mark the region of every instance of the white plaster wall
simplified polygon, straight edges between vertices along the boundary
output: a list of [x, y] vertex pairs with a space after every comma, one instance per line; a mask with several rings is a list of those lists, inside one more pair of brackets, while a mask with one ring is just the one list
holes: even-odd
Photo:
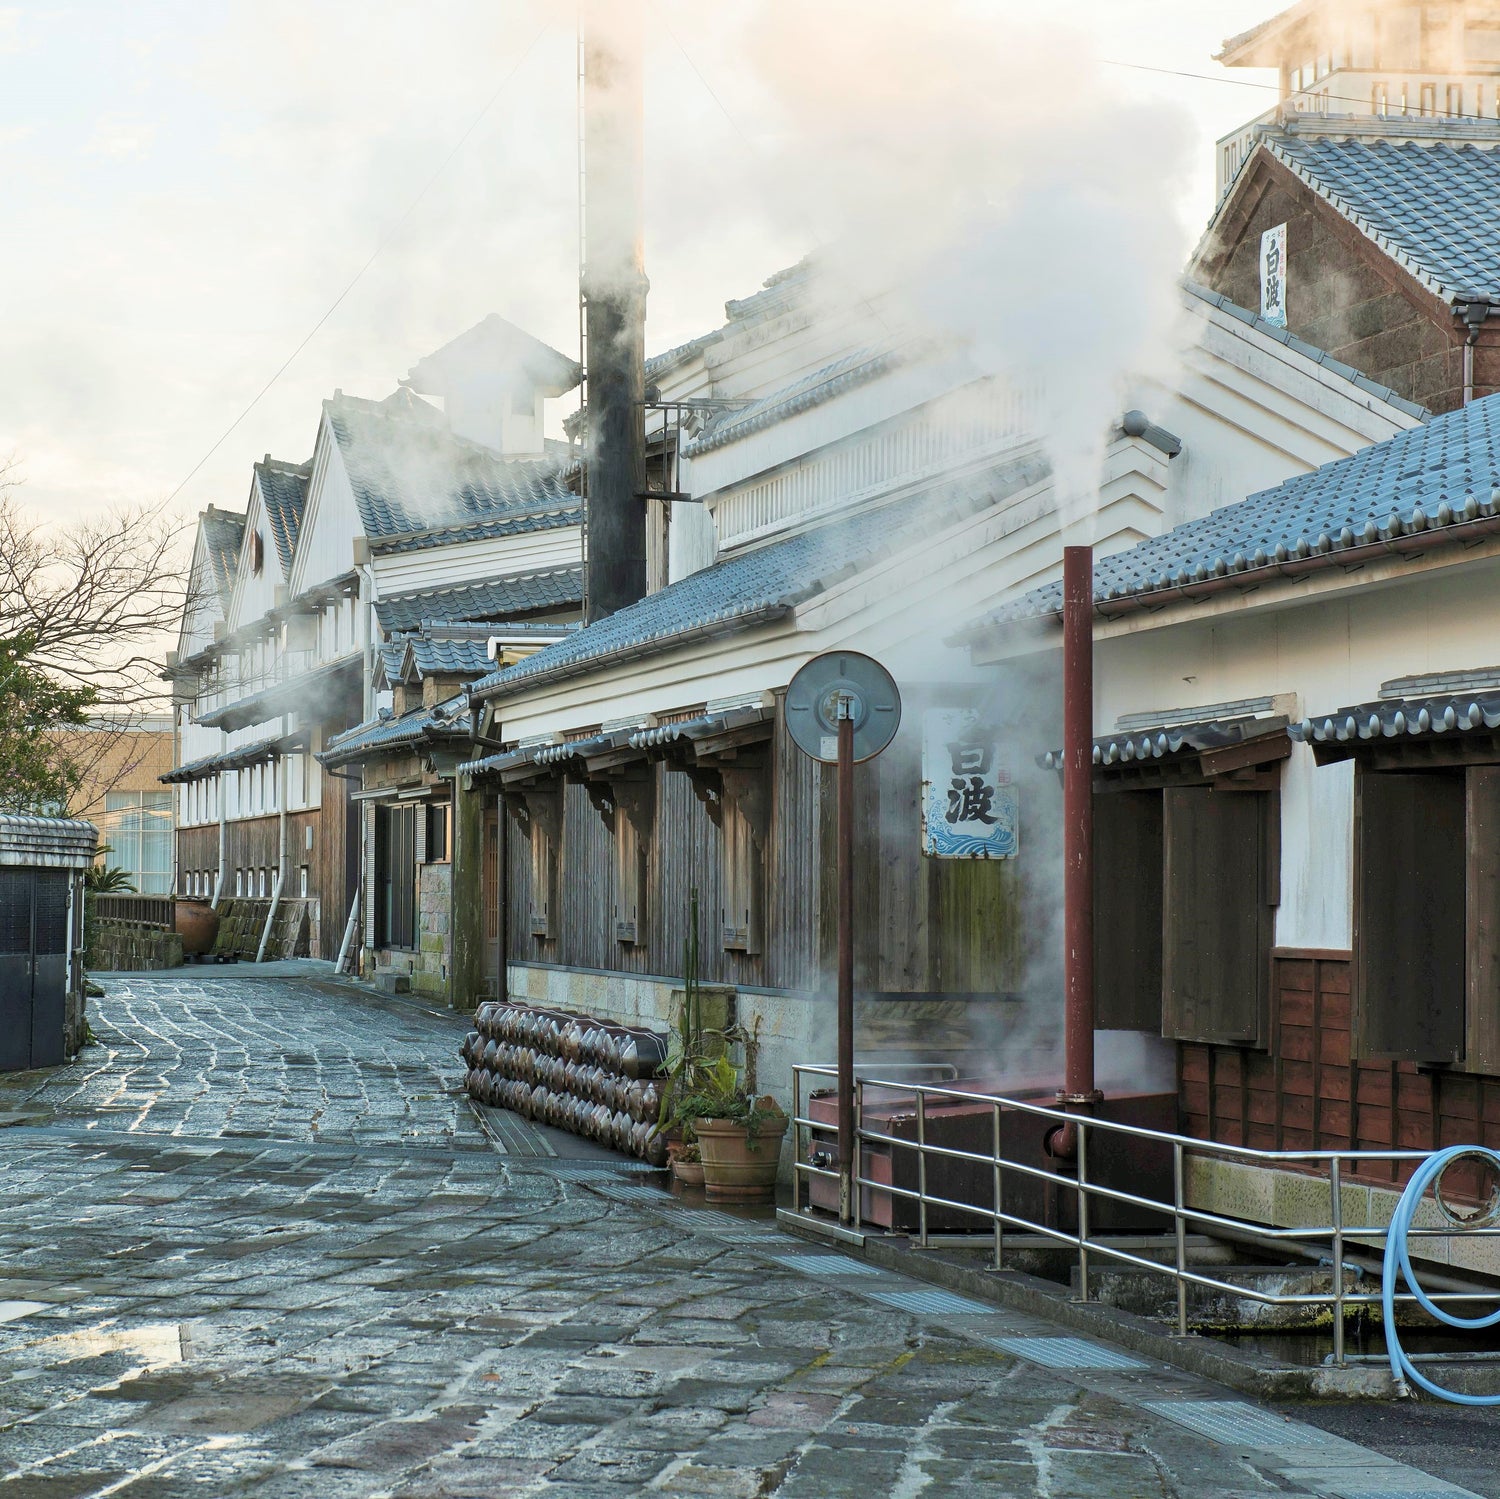
[[574, 526], [474, 542], [454, 543], [373, 558], [371, 565], [379, 599], [415, 591], [472, 583], [508, 573], [569, 567], [580, 562], [582, 554], [581, 527]]
[[316, 440], [307, 503], [289, 584], [290, 597], [345, 573], [352, 565], [351, 539], [363, 533], [352, 491], [337, 447], [324, 418]]
[[[1329, 716], [1338, 708], [1377, 699], [1382, 682], [1410, 674], [1500, 666], [1494, 599], [1500, 580], [1500, 558], [1491, 558], [1364, 582], [1340, 574], [1340, 591], [1299, 603], [1284, 599], [1199, 618], [1133, 616], [1130, 632], [1105, 637], [1096, 645], [1096, 734], [1111, 732], [1119, 716], [1277, 694], [1294, 694], [1297, 715]], [[1351, 944], [1353, 773], [1349, 763], [1317, 768], [1310, 749], [1297, 744], [1285, 769], [1282, 791], [1282, 883], [1275, 938], [1280, 946], [1348, 948]]]
[[1164, 528], [1191, 520], [1419, 424], [1420, 420], [1188, 292], [1184, 292], [1179, 354], [1168, 374], [1136, 383], [1129, 401], [1184, 442], [1183, 452], [1170, 464], [1170, 501], [1164, 512]]

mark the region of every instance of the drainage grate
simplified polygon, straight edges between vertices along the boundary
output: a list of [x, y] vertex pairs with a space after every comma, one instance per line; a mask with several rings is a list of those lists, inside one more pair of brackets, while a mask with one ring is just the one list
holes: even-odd
[[1246, 1445], [1271, 1450], [1323, 1448], [1346, 1445], [1338, 1439], [1297, 1422], [1281, 1419], [1245, 1402], [1233, 1401], [1168, 1401], [1143, 1401], [1144, 1408], [1193, 1431], [1230, 1446]]
[[628, 1176], [651, 1172], [655, 1169], [643, 1162], [629, 1161], [573, 1161], [563, 1162], [554, 1160], [545, 1167], [546, 1172], [562, 1179], [577, 1180], [589, 1180], [624, 1175]]
[[875, 1299], [902, 1311], [946, 1315], [978, 1314], [985, 1315], [994, 1313], [994, 1308], [944, 1290], [913, 1290], [875, 1293]]
[[1141, 1360], [1079, 1338], [1037, 1336], [1033, 1337], [1013, 1336], [985, 1340], [1004, 1351], [1041, 1367], [1056, 1369], [1144, 1369], [1149, 1366]]
[[1412, 1489], [1409, 1482], [1399, 1474], [1394, 1474], [1391, 1487], [1377, 1489], [1339, 1490], [1340, 1499], [1457, 1499], [1461, 1496], [1467, 1495], [1469, 1491], [1456, 1488], [1435, 1489], [1429, 1488]]
[[679, 1210], [673, 1213], [674, 1221], [679, 1220], [709, 1232], [714, 1232], [725, 1238], [742, 1239], [748, 1242], [762, 1243], [768, 1235], [776, 1231], [770, 1223], [763, 1227], [745, 1219], [707, 1209], [692, 1208]]
[[786, 1268], [816, 1277], [836, 1280], [848, 1277], [879, 1276], [880, 1270], [864, 1262], [833, 1254], [808, 1253], [772, 1255], [772, 1259]]
[[672, 1199], [664, 1189], [642, 1183], [611, 1180], [589, 1180], [588, 1185], [599, 1194], [615, 1200], [645, 1202], [667, 1206], [671, 1204]]

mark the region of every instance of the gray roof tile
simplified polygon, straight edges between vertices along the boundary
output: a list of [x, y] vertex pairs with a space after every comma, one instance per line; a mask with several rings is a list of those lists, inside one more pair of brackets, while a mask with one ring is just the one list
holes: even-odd
[[863, 511], [730, 557], [685, 578], [476, 683], [471, 692], [485, 696], [509, 695], [541, 682], [579, 674], [607, 665], [610, 661], [651, 654], [705, 634], [733, 632], [775, 619], [857, 570], [993, 503], [996, 498], [1037, 480], [1045, 470], [1041, 459], [1030, 453], [989, 475], [974, 477], [927, 494]]
[[571, 567], [507, 575], [488, 580], [393, 596], [374, 603], [379, 624], [384, 631], [413, 630], [431, 621], [500, 619], [537, 610], [563, 608], [582, 603], [582, 567]]
[[698, 437], [683, 446], [683, 457], [693, 457], [730, 443], [780, 421], [814, 407], [883, 374], [902, 362], [902, 352], [862, 347], [738, 409], [727, 411], [712, 421]]
[[380, 648], [387, 680], [393, 682], [400, 678], [407, 653], [411, 652], [417, 676], [441, 675], [458, 676], [467, 681], [476, 680], [492, 670], [494, 664], [488, 653], [488, 641], [495, 628], [491, 623], [442, 623], [428, 622], [420, 630], [397, 633]]
[[1500, 727], [1500, 695], [1492, 691], [1395, 699], [1385, 698], [1340, 708], [1330, 715], [1306, 718], [1289, 731], [1294, 739], [1323, 746], [1347, 745], [1350, 754], [1361, 747], [1378, 747], [1383, 740], [1423, 737], [1453, 733], [1458, 736], [1472, 731], [1492, 732]]
[[509, 459], [452, 434], [440, 412], [404, 391], [381, 403], [341, 395], [324, 403], [330, 427], [342, 453], [365, 535], [377, 551], [393, 552], [581, 524], [581, 501], [567, 486], [567, 458], [553, 446], [545, 458]]
[[1471, 144], [1418, 144], [1412, 141], [1350, 139], [1275, 130], [1263, 136], [1264, 146], [1436, 293], [1449, 301], [1500, 300], [1500, 147]]
[[[1500, 394], [1485, 398], [1247, 498], [1095, 562], [1095, 603], [1152, 594], [1167, 595], [1213, 577], [1326, 560], [1336, 565], [1342, 551], [1416, 533], [1432, 533], [1435, 545], [1443, 527], [1500, 513]], [[1061, 583], [1051, 583], [1029, 592], [989, 617], [996, 622], [1055, 613], [1061, 608]]]
[[289, 577], [306, 504], [311, 463], [296, 465], [268, 458], [254, 465], [257, 481], [283, 575]]
[[215, 588], [226, 605], [236, 576], [239, 556], [242, 547], [246, 516], [242, 513], [224, 511], [211, 506], [200, 517], [207, 557], [213, 574]]
[[334, 737], [317, 757], [325, 765], [335, 766], [410, 745], [458, 736], [468, 737], [468, 723], [465, 697], [457, 696], [430, 708], [418, 708], [398, 716], [383, 714]]
[[83, 820], [0, 813], [0, 866], [85, 869], [94, 862], [98, 840], [97, 830], [93, 824]]

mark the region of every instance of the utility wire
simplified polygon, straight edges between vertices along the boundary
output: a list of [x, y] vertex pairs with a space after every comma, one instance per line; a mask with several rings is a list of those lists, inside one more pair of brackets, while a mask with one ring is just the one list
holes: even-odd
[[[1102, 59], [1105, 65], [1118, 68], [1276, 93], [1281, 94], [1280, 85], [1276, 83], [1265, 83], [1249, 80], [1168, 68], [1114, 59]], [[1371, 96], [1351, 96], [1331, 93], [1326, 96], [1330, 101], [1348, 102], [1368, 108], [1372, 102]], [[1425, 118], [1468, 120], [1484, 118], [1478, 115], [1432, 115]], [[1376, 118], [1422, 117], [1391, 113]], [[1307, 118], [1316, 119], [1317, 115], [1311, 111], [1301, 111]], [[1318, 90], [1306, 90], [1319, 98], [1325, 97]]]
[[547, 22], [536, 34], [515, 63], [402, 212], [381, 237], [366, 259], [302, 339], [254, 396], [162, 503], [167, 506], [179, 495], [266, 395], [342, 304], [380, 255], [393, 241], [514, 78], [551, 27]]

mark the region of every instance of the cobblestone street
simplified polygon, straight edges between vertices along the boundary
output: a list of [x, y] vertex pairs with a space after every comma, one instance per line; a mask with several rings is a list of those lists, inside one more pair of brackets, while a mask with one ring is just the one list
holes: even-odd
[[1175, 1370], [1084, 1340], [1056, 1341], [1058, 1329], [808, 1245], [759, 1220], [682, 1204], [626, 1163], [563, 1153], [527, 1127], [485, 1128], [457, 1088], [462, 1020], [328, 983], [237, 972], [110, 978], [91, 1015], [99, 1043], [68, 1069], [0, 1080], [4, 1191], [0, 1206], [0, 1499], [76, 1496], [600, 1496], [651, 1493], [809, 1499], [1038, 1495], [1059, 1499], [1379, 1494], [1427, 1498], [1469, 1492]]

